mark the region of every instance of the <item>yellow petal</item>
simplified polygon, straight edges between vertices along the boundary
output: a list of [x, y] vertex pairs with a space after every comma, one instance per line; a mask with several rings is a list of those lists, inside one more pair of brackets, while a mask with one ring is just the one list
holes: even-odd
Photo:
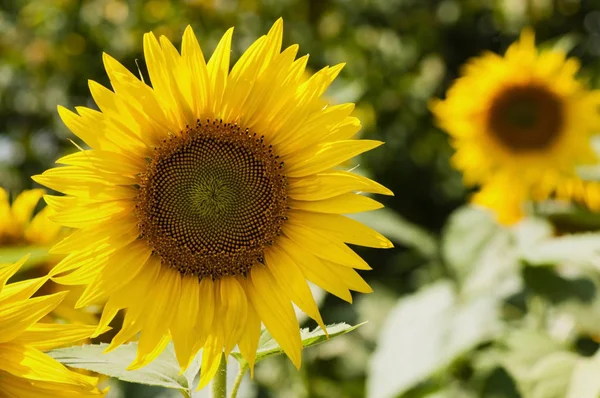
[[338, 214], [329, 214], [319, 213], [297, 210], [290, 210], [287, 215], [288, 217], [288, 223], [301, 227], [305, 227], [311, 230], [326, 232], [330, 235], [347, 243], [364, 246], [378, 248], [392, 248], [393, 244], [381, 234], [357, 221]]
[[134, 370], [146, 365], [155, 359], [164, 349], [171, 339], [169, 331], [174, 315], [179, 304], [180, 291], [181, 287], [181, 277], [180, 272], [164, 267], [160, 271], [154, 286], [160, 286], [160, 289], [153, 289], [151, 294], [147, 299], [144, 323], [141, 333], [138, 346], [137, 357], [133, 363], [129, 365], [128, 370]]
[[369, 140], [345, 140], [316, 145], [301, 151], [294, 153], [283, 159], [286, 166], [286, 175], [289, 177], [302, 177], [321, 172], [329, 169], [364, 152], [371, 150], [383, 144], [381, 141]]
[[[80, 229], [73, 232], [50, 249], [50, 253], [57, 254], [67, 254], [80, 251], [86, 251], [92, 244], [95, 248], [101, 245], [107, 245], [112, 249], [117, 250], [129, 244], [138, 238], [139, 234], [138, 225], [138, 220], [130, 214], [125, 214], [110, 218], [106, 221], [89, 228]], [[59, 273], [55, 271], [53, 275]]]
[[19, 225], [23, 230], [29, 222], [32, 216], [34, 210], [38, 202], [45, 193], [44, 189], [34, 189], [32, 190], [25, 190], [15, 199], [12, 205], [13, 221]]
[[285, 235], [304, 249], [319, 257], [339, 264], [361, 269], [370, 270], [371, 268], [367, 263], [337, 238], [333, 237], [325, 231], [315, 230], [287, 223], [283, 225], [283, 231]]
[[303, 200], [312, 201], [328, 199], [342, 194], [359, 191], [387, 195], [394, 195], [391, 191], [380, 184], [365, 177], [350, 172], [342, 171], [330, 171], [303, 178], [288, 178], [288, 194], [290, 198], [297, 200]]
[[210, 335], [207, 340], [203, 348], [202, 355], [202, 359], [199, 384], [197, 391], [207, 386], [209, 382], [213, 379], [218, 370], [223, 353], [222, 352], [222, 344], [215, 335]]
[[115, 251], [107, 258], [105, 267], [101, 270], [92, 283], [88, 285], [76, 304], [76, 308], [84, 307], [97, 302], [104, 297], [109, 295], [115, 291], [128, 283], [142, 271], [144, 266], [151, 255], [152, 251], [144, 240], [138, 240], [120, 250]]
[[279, 344], [295, 366], [300, 369], [301, 361], [302, 344], [300, 336], [299, 326], [291, 303], [268, 269], [258, 263], [251, 269], [250, 274], [244, 285], [247, 294], [254, 308], [267, 329]]
[[260, 335], [261, 333], [261, 321], [258, 315], [252, 305], [248, 305], [246, 324], [238, 345], [240, 352], [248, 363], [250, 368], [251, 376], [252, 378], [254, 374], [254, 368]]
[[318, 286], [332, 294], [352, 304], [352, 297], [346, 285], [332, 269], [325, 266], [323, 260], [302, 249], [302, 248], [287, 237], [281, 236], [277, 241], [277, 245], [285, 251], [298, 265], [307, 279]]
[[382, 208], [382, 204], [366, 196], [352, 193], [347, 193], [326, 199], [315, 201], [304, 201], [292, 199], [288, 199], [288, 206], [292, 209], [323, 213], [340, 214], [348, 214], [374, 210]]
[[343, 284], [352, 290], [362, 293], [371, 293], [372, 289], [354, 269], [347, 267], [342, 266], [325, 260], [321, 260], [325, 268], [331, 269], [334, 273], [338, 275]]
[[23, 345], [9, 344], [2, 344], [0, 350], [0, 369], [13, 375], [34, 381], [47, 382], [53, 382], [93, 389], [95, 386], [95, 378], [84, 376], [70, 371], [64, 366], [58, 362], [35, 348]]
[[27, 300], [28, 299], [47, 282], [49, 276], [43, 276], [43, 277], [21, 281], [9, 284], [2, 289], [0, 295], [0, 306], [4, 307], [19, 301]]
[[207, 68], [204, 56], [192, 28], [188, 25], [185, 30], [182, 41], [181, 54], [183, 60], [191, 74], [190, 85], [190, 94], [192, 101], [192, 109], [194, 113], [200, 117], [205, 109], [206, 109], [210, 99], [210, 93], [208, 89], [209, 80]]
[[9, 279], [15, 274], [28, 259], [30, 256], [30, 254], [27, 254], [20, 259], [16, 262], [12, 264], [0, 264], [0, 293], [4, 287]]
[[76, 198], [72, 197], [59, 197], [46, 195], [45, 199], [48, 205], [53, 208], [57, 213], [52, 216], [52, 220], [65, 226], [76, 228], [84, 228], [106, 220], [118, 214], [126, 212], [130, 213], [133, 212], [133, 203], [128, 200], [119, 200], [86, 204], [78, 204]]
[[315, 320], [324, 331], [326, 330], [317, 305], [312, 295], [311, 291], [301, 270], [289, 255], [277, 246], [269, 247], [265, 252], [265, 263], [278, 284], [282, 287], [282, 291], [304, 312], [310, 317]]
[[15, 338], [25, 330], [50, 312], [62, 301], [68, 292], [61, 292], [55, 294], [38, 297], [15, 303], [8, 306], [0, 308], [0, 329], [2, 332], [0, 335], [0, 343], [6, 342]]
[[[200, 285], [197, 277], [193, 276], [182, 277], [181, 295], [171, 327], [171, 331], [176, 355], [182, 372], [187, 368], [198, 351], [194, 350], [198, 341], [202, 338], [199, 328], [199, 316], [200, 308], [199, 297]], [[206, 310], [203, 306], [202, 311]]]
[[224, 93], [229, 72], [229, 67], [231, 47], [231, 41], [233, 32], [233, 28], [229, 28], [223, 36], [217, 46], [207, 65], [207, 70], [211, 85], [211, 93], [212, 117], [219, 117]]
[[67, 324], [54, 324], [38, 323], [31, 326], [15, 339], [12, 343], [26, 345], [44, 351], [73, 344], [74, 343], [89, 338], [94, 332], [97, 326], [91, 325]]
[[243, 332], [246, 325], [246, 321], [248, 302], [244, 289], [241, 286], [236, 277], [224, 277], [218, 280], [220, 297], [219, 304], [219, 318], [223, 334], [222, 339], [225, 355], [228, 356], [230, 352], [238, 342]]

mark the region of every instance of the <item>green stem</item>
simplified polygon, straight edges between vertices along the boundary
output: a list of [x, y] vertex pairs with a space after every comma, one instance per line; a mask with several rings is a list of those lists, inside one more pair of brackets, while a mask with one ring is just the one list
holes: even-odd
[[212, 385], [212, 398], [226, 398], [227, 392], [227, 365], [226, 360], [223, 354], [216, 374], [211, 383]]
[[243, 363], [240, 363], [240, 368], [237, 375], [229, 398], [236, 398], [239, 389], [244, 376], [249, 367], [247, 363], [243, 361]]

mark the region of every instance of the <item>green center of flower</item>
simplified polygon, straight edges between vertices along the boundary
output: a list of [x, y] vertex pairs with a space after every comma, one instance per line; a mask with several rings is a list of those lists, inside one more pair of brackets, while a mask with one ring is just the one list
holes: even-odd
[[263, 262], [265, 246], [270, 245], [280, 232], [287, 208], [286, 178], [282, 173], [282, 164], [270, 146], [264, 145], [263, 138], [235, 125], [218, 122], [208, 122], [188, 129], [177, 136], [171, 138], [155, 149], [155, 154], [150, 161], [147, 172], [142, 176], [137, 204], [140, 233], [150, 244], [163, 263], [185, 275], [196, 275], [200, 278], [209, 276], [215, 279], [229, 275], [245, 274], [257, 261]]
[[556, 95], [543, 86], [531, 84], [533, 85], [514, 86], [504, 89], [493, 100], [489, 114], [488, 123], [489, 129], [498, 140], [509, 149], [515, 152], [542, 150], [550, 146], [559, 135], [564, 123], [564, 113], [561, 101]]

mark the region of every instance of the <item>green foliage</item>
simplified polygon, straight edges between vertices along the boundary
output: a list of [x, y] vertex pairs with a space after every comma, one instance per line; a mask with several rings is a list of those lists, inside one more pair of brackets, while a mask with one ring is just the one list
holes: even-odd
[[201, 357], [195, 359], [187, 370], [182, 375], [171, 343], [156, 360], [138, 370], [132, 371], [126, 370], [136, 357], [137, 343], [130, 343], [118, 347], [109, 353], [103, 353], [109, 344], [86, 345], [81, 347], [72, 347], [57, 349], [49, 352], [48, 354], [63, 364], [74, 368], [87, 370], [110, 376], [124, 381], [179, 390], [190, 398], [194, 387], [194, 379], [200, 368]]
[[[365, 323], [353, 326], [343, 323], [331, 325], [326, 326], [328, 336], [320, 327], [310, 331], [307, 327], [300, 330], [303, 347], [309, 347], [323, 343], [331, 339], [348, 333], [356, 329]], [[256, 363], [273, 356], [280, 355], [284, 353], [282, 349], [266, 329], [263, 328], [259, 341], [256, 358]], [[231, 355], [244, 366], [245, 361], [239, 351], [233, 351]]]
[[[153, 361], [148, 365], [136, 370], [127, 370], [128, 366], [135, 360], [137, 351], [137, 342], [132, 342], [118, 347], [108, 353], [104, 352], [109, 344], [98, 344], [56, 349], [48, 352], [51, 357], [70, 367], [91, 371], [118, 379], [123, 381], [178, 390], [186, 397], [191, 397], [196, 386], [194, 382], [200, 369], [202, 352], [194, 359], [189, 367], [182, 374], [172, 344], [169, 344], [165, 350]], [[304, 347], [314, 346], [351, 332], [363, 324], [352, 326], [342, 323], [326, 326], [327, 332], [319, 328], [312, 331], [308, 329], [301, 329], [301, 335], [302, 343]], [[283, 354], [283, 350], [265, 328], [261, 334], [257, 351], [256, 364], [271, 357]], [[243, 373], [247, 368], [247, 363], [239, 352], [235, 351], [230, 354], [239, 362]]]

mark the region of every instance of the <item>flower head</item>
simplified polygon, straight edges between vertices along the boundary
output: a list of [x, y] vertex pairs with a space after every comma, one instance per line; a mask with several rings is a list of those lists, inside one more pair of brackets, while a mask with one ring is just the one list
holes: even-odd
[[229, 70], [232, 29], [227, 31], [207, 63], [190, 26], [184, 32], [181, 53], [164, 37], [158, 39], [151, 33], [144, 35], [144, 51], [152, 88], [108, 55], [103, 58], [114, 92], [90, 81], [90, 89], [100, 111], [79, 107], [76, 114], [60, 107], [59, 112], [66, 125], [91, 148], [59, 159], [65, 165], [35, 177], [36, 181], [67, 195], [45, 197], [48, 204], [56, 213], [52, 220], [79, 230], [53, 248], [55, 252], [70, 253], [51, 273], [58, 283], [87, 285], [78, 306], [108, 299], [98, 328], [106, 326], [120, 309], [126, 309], [123, 326], [110, 345], [111, 350], [140, 332], [137, 360], [130, 366], [131, 370], [151, 362], [172, 339], [181, 368], [186, 368], [200, 348], [204, 348], [200, 385], [204, 386], [215, 374], [222, 356], [238, 345], [243, 356], [253, 366], [262, 322], [296, 366], [300, 367], [302, 345], [292, 302], [324, 327], [307, 280], [350, 302], [350, 291], [372, 291], [354, 269], [370, 269], [345, 243], [382, 248], [393, 246], [384, 236], [341, 214], [377, 209], [383, 205], [356, 192], [391, 194], [389, 190], [374, 181], [336, 167], [347, 160], [382, 144], [378, 141], [353, 139], [361, 124], [352, 116], [353, 104], [330, 105], [321, 97], [344, 65], [324, 68], [306, 79], [307, 55], [296, 60], [297, 44], [282, 50], [282, 20], [276, 22], [267, 35], [257, 39]]
[[456, 151], [452, 162], [463, 174], [467, 185], [482, 185], [481, 191], [474, 196], [474, 202], [495, 210], [501, 222], [512, 223], [523, 216], [523, 203], [530, 200], [544, 200], [551, 196], [584, 202], [592, 208], [600, 208], [600, 189], [597, 184], [583, 182], [577, 176], [577, 166], [596, 162], [589, 137], [600, 129], [600, 91], [587, 89], [584, 83], [575, 77], [580, 65], [575, 58], [566, 58], [565, 52], [549, 49], [538, 52], [535, 45], [533, 32], [527, 29], [522, 32], [520, 39], [509, 47], [504, 57], [489, 52], [467, 63], [460, 78], [453, 83], [444, 101], [434, 101], [432, 108], [440, 126], [449, 133]]

